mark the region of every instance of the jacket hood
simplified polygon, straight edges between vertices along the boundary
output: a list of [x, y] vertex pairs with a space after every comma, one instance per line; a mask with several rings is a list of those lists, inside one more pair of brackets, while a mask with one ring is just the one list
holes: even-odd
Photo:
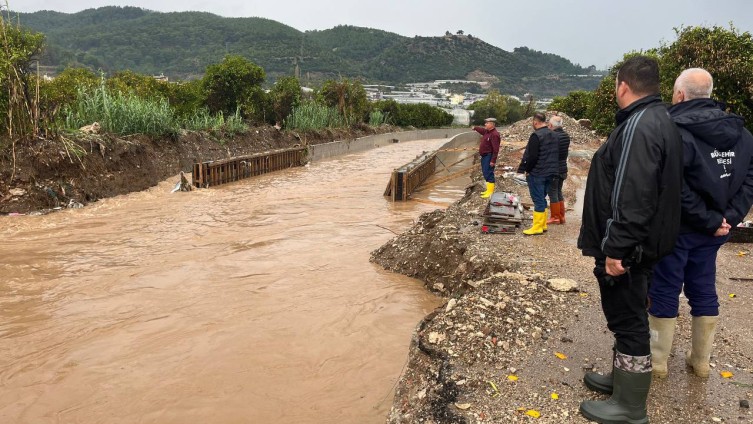
[[696, 138], [719, 150], [731, 150], [741, 138], [744, 120], [741, 116], [725, 113], [726, 105], [711, 99], [705, 98], [703, 99], [696, 99], [676, 104], [669, 109], [671, 117], [678, 126], [687, 130]]

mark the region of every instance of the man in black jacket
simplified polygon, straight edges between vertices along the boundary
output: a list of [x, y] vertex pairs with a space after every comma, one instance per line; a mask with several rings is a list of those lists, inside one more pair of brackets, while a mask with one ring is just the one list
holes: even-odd
[[546, 125], [546, 116], [540, 112], [536, 112], [533, 117], [533, 126], [534, 130], [529, 139], [518, 172], [525, 173], [530, 195], [534, 203], [533, 222], [532, 228], [523, 231], [523, 235], [539, 235], [547, 231], [547, 206], [546, 197], [548, 189], [558, 172], [558, 136]]
[[647, 310], [647, 294], [653, 266], [672, 252], [678, 235], [683, 166], [682, 143], [679, 133], [659, 95], [659, 71], [657, 61], [648, 57], [638, 56], [629, 59], [620, 67], [616, 80], [616, 99], [621, 110], [616, 115], [617, 127], [595, 154], [590, 167], [585, 196], [583, 218], [578, 244], [584, 255], [594, 257], [596, 264], [594, 272], [599, 284], [602, 306], [609, 330], [615, 334], [613, 369], [611, 375], [587, 374], [583, 380], [590, 389], [613, 394], [609, 401], [585, 401], [581, 403], [581, 413], [587, 418], [602, 423], [622, 422], [647, 423], [646, 400], [650, 386], [652, 369]]
[[546, 224], [565, 224], [565, 200], [563, 194], [563, 186], [564, 182], [567, 177], [568, 169], [567, 162], [571, 140], [569, 134], [564, 131], [562, 117], [558, 116], [552, 116], [549, 121], [549, 127], [558, 137], [558, 173], [554, 178], [552, 183], [548, 191], [550, 203], [550, 218]]
[[671, 349], [679, 303], [679, 296], [683, 288], [689, 303], [692, 320], [692, 347], [685, 360], [698, 376], [705, 378], [710, 374], [709, 360], [716, 327], [719, 320], [719, 306], [715, 284], [717, 251], [728, 239], [729, 230], [740, 223], [748, 213], [753, 203], [753, 135], [743, 127], [744, 120], [739, 116], [725, 112], [726, 106], [710, 99], [713, 88], [713, 78], [706, 70], [695, 68], [683, 71], [675, 82], [673, 101], [670, 114], [679, 128], [684, 147], [684, 179], [680, 234], [673, 253], [661, 261], [654, 269], [654, 278], [649, 292], [650, 306], [651, 347], [654, 363], [653, 373], [661, 378], [667, 375], [667, 359]]

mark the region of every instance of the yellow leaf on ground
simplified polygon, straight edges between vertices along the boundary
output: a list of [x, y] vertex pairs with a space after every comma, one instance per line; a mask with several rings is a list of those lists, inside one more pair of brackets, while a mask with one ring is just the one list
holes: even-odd
[[519, 380], [518, 379], [518, 377], [513, 375], [509, 375], [511, 376], [508, 376], [508, 380], [515, 381]]
[[561, 353], [555, 353], [555, 357], [556, 356], [560, 359], [565, 360], [563, 359], [567, 359], [567, 356]]
[[467, 403], [462, 404], [460, 403], [455, 403], [455, 405], [458, 409], [465, 410], [469, 409], [471, 406], [471, 404]]
[[555, 393], [552, 393], [551, 396], [552, 399], [557, 400], [559, 399], [559, 395]]
[[585, 297], [589, 295], [586, 293], [580, 293], [581, 298], [582, 297]]
[[728, 295], [730, 296], [728, 297], [733, 298], [737, 297], [737, 295], [733, 293], [733, 294]]
[[724, 378], [729, 378], [733, 377], [734, 374], [728, 371], [724, 371], [719, 374]]
[[526, 415], [528, 415], [534, 418], [538, 418], [540, 417], [540, 413], [538, 411], [534, 410], [530, 410], [526, 412]]

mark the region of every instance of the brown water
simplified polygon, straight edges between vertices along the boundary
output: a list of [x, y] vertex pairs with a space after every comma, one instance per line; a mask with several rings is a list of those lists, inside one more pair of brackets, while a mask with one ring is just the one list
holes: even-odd
[[416, 202], [390, 204], [382, 195], [392, 168], [444, 143], [441, 139], [398, 144], [207, 190], [169, 194], [175, 179], [144, 192], [104, 200], [86, 208], [42, 216], [0, 217], [0, 423], [382, 423], [392, 400], [390, 391], [404, 364], [411, 332], [419, 320], [440, 303], [415, 280], [386, 272], [368, 262], [370, 252], [394, 236], [387, 228], [401, 232], [422, 212], [436, 207]]

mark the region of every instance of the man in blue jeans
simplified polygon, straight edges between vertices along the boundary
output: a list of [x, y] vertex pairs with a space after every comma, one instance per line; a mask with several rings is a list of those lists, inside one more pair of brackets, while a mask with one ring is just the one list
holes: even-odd
[[523, 158], [517, 173], [525, 173], [531, 197], [534, 203], [533, 226], [529, 229], [522, 232], [526, 235], [539, 235], [547, 231], [547, 205], [546, 196], [550, 185], [558, 172], [559, 139], [556, 133], [547, 127], [545, 114], [538, 112], [533, 117], [533, 125], [534, 131], [529, 138]]
[[473, 127], [473, 130], [482, 135], [482, 139], [479, 148], [479, 154], [481, 158], [482, 170], [483, 175], [486, 182], [486, 191], [481, 193], [481, 198], [488, 198], [494, 193], [495, 187], [495, 179], [494, 175], [495, 169], [495, 165], [498, 155], [501, 141], [500, 136], [496, 128], [496, 118], [486, 118], [484, 127]]
[[669, 110], [672, 119], [679, 128], [684, 150], [684, 181], [682, 193], [680, 234], [673, 253], [662, 260], [654, 269], [654, 278], [649, 291], [650, 306], [649, 311], [650, 341], [653, 358], [653, 374], [661, 378], [668, 375], [667, 360], [671, 349], [679, 305], [679, 296], [683, 288], [691, 309], [692, 323], [692, 348], [686, 355], [686, 362], [699, 377], [706, 378], [710, 372], [709, 362], [714, 335], [719, 319], [719, 304], [715, 286], [717, 252], [728, 239], [729, 230], [743, 220], [753, 204], [753, 135], [743, 127], [743, 118], [725, 112], [726, 106], [710, 98], [713, 88], [713, 78], [706, 70], [696, 68], [683, 71], [674, 84], [673, 105]]

